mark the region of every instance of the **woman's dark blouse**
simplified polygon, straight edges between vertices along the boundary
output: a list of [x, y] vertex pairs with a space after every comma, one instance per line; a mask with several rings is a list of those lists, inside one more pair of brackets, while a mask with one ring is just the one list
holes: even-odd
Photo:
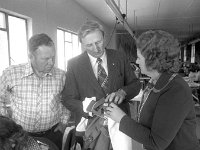
[[196, 135], [196, 118], [194, 107], [194, 103], [192, 97], [191, 90], [187, 83], [178, 74], [168, 85], [167, 83], [172, 74], [167, 73], [163, 73], [158, 80], [155, 86], [156, 89], [163, 89], [159, 92], [152, 91], [146, 101], [140, 114], [139, 122], [136, 121], [127, 116], [123, 117], [120, 122], [120, 131], [126, 134], [135, 140], [143, 144], [144, 148], [148, 150], [200, 150], [200, 147]]

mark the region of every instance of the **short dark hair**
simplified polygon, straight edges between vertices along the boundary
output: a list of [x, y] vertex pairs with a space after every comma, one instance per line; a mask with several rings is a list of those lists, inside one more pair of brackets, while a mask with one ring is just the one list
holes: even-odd
[[145, 59], [145, 64], [146, 62], [147, 69], [152, 69], [156, 70], [161, 73], [164, 72], [178, 72], [180, 66], [179, 63], [180, 45], [177, 39], [174, 38], [170, 33], [160, 30], [151, 30], [146, 32], [145, 32], [140, 35], [137, 40], [137, 48]]
[[38, 49], [38, 47], [43, 45], [46, 46], [54, 46], [54, 42], [53, 41], [47, 34], [43, 33], [39, 34], [37, 34], [32, 36], [29, 40], [28, 44], [29, 48], [29, 52], [32, 53]]
[[90, 33], [97, 30], [102, 32], [103, 37], [104, 35], [104, 30], [103, 26], [96, 21], [90, 20], [89, 20], [83, 24], [80, 28], [78, 32], [78, 37], [80, 42], [82, 43], [82, 38], [83, 38]]

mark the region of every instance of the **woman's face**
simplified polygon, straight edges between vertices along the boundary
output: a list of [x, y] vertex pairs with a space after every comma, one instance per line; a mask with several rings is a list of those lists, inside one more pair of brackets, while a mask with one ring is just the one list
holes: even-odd
[[142, 74], [144, 74], [148, 76], [149, 72], [147, 69], [145, 62], [145, 58], [144, 57], [141, 53], [140, 50], [137, 49], [137, 58], [136, 62], [139, 66]]

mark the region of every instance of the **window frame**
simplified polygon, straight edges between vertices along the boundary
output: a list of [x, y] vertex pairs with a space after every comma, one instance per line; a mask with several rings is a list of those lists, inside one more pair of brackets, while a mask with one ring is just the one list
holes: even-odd
[[[78, 55], [74, 55], [73, 52], [72, 53], [73, 56], [71, 58], [67, 59], [68, 58], [66, 54], [66, 43], [68, 43], [72, 45], [72, 51], [73, 51], [74, 44], [73, 39], [73, 35], [77, 36], [77, 39], [78, 37], [78, 34], [72, 31], [68, 30], [58, 27], [57, 28], [57, 32], [58, 32], [58, 30], [62, 31], [64, 35], [63, 36], [64, 53], [64, 60], [63, 64], [64, 63], [64, 70], [67, 71], [67, 66], [68, 62], [67, 61], [72, 58]], [[71, 35], [71, 41], [67, 41], [65, 37], [66, 32], [67, 33], [70, 33]], [[79, 38], [78, 40], [78, 44], [77, 46], [78, 48], [78, 52], [80, 49], [80, 54], [82, 53], [81, 48], [81, 43], [79, 42]], [[57, 42], [57, 52], [58, 50], [58, 41]], [[59, 56], [57, 56], [57, 57], [59, 61]], [[58, 67], [59, 67], [59, 63], [58, 62]], [[63, 69], [63, 68], [61, 68], [59, 69]], [[57, 39], [58, 40], [58, 36]]]
[[9, 24], [8, 17], [10, 16], [15, 17], [21, 19], [25, 21], [25, 25], [26, 29], [25, 28], [26, 32], [26, 41], [28, 46], [28, 19], [26, 18], [21, 17], [17, 15], [10, 13], [6, 11], [0, 10], [0, 12], [4, 14], [5, 16], [5, 25], [6, 23], [5, 28], [1, 28], [0, 26], [0, 30], [5, 31], [7, 35], [8, 45], [8, 53], [9, 67], [11, 64], [11, 58], [12, 60], [11, 56], [10, 43], [9, 28]]

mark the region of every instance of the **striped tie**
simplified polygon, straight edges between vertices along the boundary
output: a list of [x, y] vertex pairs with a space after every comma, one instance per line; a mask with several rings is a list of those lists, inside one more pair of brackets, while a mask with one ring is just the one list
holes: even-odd
[[105, 71], [105, 70], [101, 64], [102, 63], [102, 59], [101, 58], [97, 58], [98, 67], [97, 71], [98, 69], [98, 71], [97, 75], [98, 81], [103, 90], [104, 90], [105, 94], [108, 94], [108, 77]]

